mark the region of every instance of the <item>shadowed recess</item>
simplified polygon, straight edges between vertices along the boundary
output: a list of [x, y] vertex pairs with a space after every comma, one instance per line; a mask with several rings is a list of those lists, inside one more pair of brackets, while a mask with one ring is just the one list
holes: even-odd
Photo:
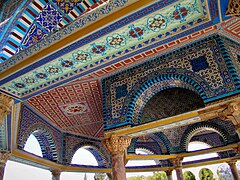
[[192, 91], [186, 89], [180, 88], [173, 88], [161, 91], [152, 97], [147, 103], [144, 108], [140, 120], [141, 118], [141, 124], [173, 116], [180, 114], [198, 109], [204, 107], [204, 105], [203, 101], [199, 95]]

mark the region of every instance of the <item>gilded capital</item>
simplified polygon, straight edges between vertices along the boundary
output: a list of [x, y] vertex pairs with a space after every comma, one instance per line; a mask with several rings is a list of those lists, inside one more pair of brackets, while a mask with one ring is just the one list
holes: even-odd
[[0, 123], [1, 125], [4, 119], [5, 119], [6, 115], [10, 113], [11, 109], [11, 107], [14, 103], [14, 102], [13, 98], [6, 95], [2, 93], [0, 93]]
[[239, 126], [240, 122], [240, 100], [239, 100], [229, 103], [227, 107], [223, 110], [219, 112], [219, 117], [224, 120], [231, 120], [235, 126]]
[[167, 176], [171, 176], [173, 171], [173, 169], [170, 169], [165, 171]]
[[131, 142], [131, 138], [129, 137], [123, 137], [111, 136], [111, 137], [102, 141], [103, 144], [106, 148], [111, 154], [115, 154], [124, 153], [125, 149], [129, 146]]
[[228, 6], [227, 8], [226, 15], [234, 16], [239, 17], [240, 15], [240, 7], [239, 3], [240, 5], [240, 0], [229, 0]]
[[173, 167], [174, 165], [175, 169], [180, 168], [182, 168], [182, 162], [183, 158], [174, 158], [176, 159], [172, 159]]
[[237, 144], [239, 145], [235, 148], [232, 149], [238, 154], [240, 154], [240, 144]]
[[0, 151], [0, 164], [5, 165], [5, 164], [10, 157], [11, 157], [11, 153], [7, 151]]
[[234, 160], [227, 161], [228, 165], [231, 166], [235, 166], [237, 161], [238, 160], [232, 159]]

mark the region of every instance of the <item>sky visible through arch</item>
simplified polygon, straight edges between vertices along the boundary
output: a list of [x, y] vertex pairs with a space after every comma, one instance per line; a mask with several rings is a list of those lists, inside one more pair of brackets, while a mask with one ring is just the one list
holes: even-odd
[[[4, 180], [48, 180], [52, 179], [50, 171], [15, 162], [9, 160], [6, 165], [5, 171]], [[72, 160], [72, 164], [91, 165], [96, 165], [97, 167], [97, 162], [94, 156], [87, 150], [81, 148], [74, 155]], [[28, 140], [26, 144], [24, 149], [39, 156], [43, 156], [41, 151], [40, 146], [36, 138], [32, 134]], [[61, 172], [61, 180], [83, 180], [85, 173], [83, 173]], [[133, 160], [128, 162], [126, 166], [154, 165], [156, 163], [152, 160], [148, 160], [144, 161], [144, 160]], [[191, 142], [188, 147], [188, 151], [192, 151], [197, 150], [209, 148], [208, 144], [197, 142]], [[215, 153], [211, 153], [206, 155], [201, 155], [193, 157], [184, 158], [184, 162], [193, 160], [197, 159], [201, 159], [215, 157], [218, 155]], [[204, 167], [199, 167], [197, 168], [192, 168], [184, 169], [183, 172], [188, 170], [192, 171], [195, 175], [198, 180], [198, 174], [199, 170]], [[135, 176], [140, 175], [148, 176], [153, 174], [151, 172], [145, 173], [127, 173], [127, 177]], [[217, 177], [216, 170], [220, 164], [215, 165], [203, 166], [210, 168], [214, 173], [216, 179]], [[93, 180], [95, 173], [87, 173], [88, 180]], [[138, 154], [146, 154], [146, 152], [144, 151], [139, 150], [135, 152]], [[176, 176], [173, 172], [173, 179], [176, 180]], [[227, 163], [222, 163], [225, 164]]]

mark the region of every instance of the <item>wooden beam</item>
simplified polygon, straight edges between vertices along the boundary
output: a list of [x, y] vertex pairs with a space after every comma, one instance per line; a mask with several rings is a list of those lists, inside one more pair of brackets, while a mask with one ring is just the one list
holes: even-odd
[[144, 155], [128, 154], [126, 157], [126, 159], [130, 160], [162, 160], [167, 159], [182, 158], [186, 157], [199, 155], [206, 154], [210, 153], [219, 152], [230, 150], [231, 150], [238, 147], [239, 145], [239, 143], [235, 143], [233, 144], [232, 144], [225, 146], [218, 147], [206, 149], [195, 151], [188, 152], [176, 154], [164, 155]]
[[169, 129], [174, 127], [179, 126], [190, 124], [211, 119], [218, 117], [218, 112], [226, 108], [229, 103], [240, 100], [240, 98], [236, 96], [236, 98], [231, 99], [224, 101], [226, 102], [221, 102], [193, 111], [167, 118], [161, 119], [155, 121], [140, 125], [137, 125], [133, 127], [118, 127], [120, 128], [110, 130], [105, 132], [105, 137], [108, 138], [112, 135], [119, 136], [124, 136], [137, 137], [148, 134], [159, 132], [165, 129]]
[[217, 152], [215, 153], [229, 150], [231, 150], [239, 146], [239, 144], [237, 143], [233, 143], [235, 144], [232, 144], [225, 146], [212, 148], [206, 149], [195, 151], [194, 151], [183, 153], [178, 154], [178, 157], [186, 157], [199, 155], [211, 153]]
[[[56, 169], [57, 169], [63, 172], [82, 172], [103, 173], [109, 173], [111, 172], [111, 168], [106, 168], [90, 167], [86, 167], [74, 165], [62, 165], [52, 161], [38, 157], [26, 152], [19, 150], [15, 150], [11, 153], [13, 157], [22, 159], [24, 160], [20, 163], [33, 162], [33, 164], [27, 163], [28, 164], [33, 165], [37, 167], [49, 170]], [[220, 159], [208, 160], [195, 163], [193, 162], [183, 165], [183, 168], [187, 168], [201, 166], [220, 163], [226, 162], [233, 159], [240, 160], [240, 155], [235, 157]], [[145, 166], [143, 167], [126, 167], [126, 172], [147, 172], [160, 171], [164, 171], [172, 169], [174, 169], [174, 167], [169, 167], [149, 166]], [[168, 156], [171, 158], [175, 157], [175, 155], [170, 155], [166, 155], [166, 157], [162, 156], [164, 159]], [[152, 159], [156, 159], [157, 157], [152, 156]], [[236, 144], [232, 146], [231, 147], [235, 147]], [[227, 146], [227, 148], [230, 148], [230, 146]], [[221, 148], [217, 149], [221, 150], [222, 146]], [[132, 156], [133, 158], [136, 156]]]
[[[186, 122], [191, 122], [190, 118], [191, 119], [199, 117], [198, 116], [198, 112], [196, 111], [192, 112], [190, 112], [179, 115], [172, 117], [166, 118], [152, 122], [141, 125], [126, 128], [117, 130], [115, 131], [110, 131], [105, 133], [105, 137], [108, 138], [113, 134], [117, 136], [126, 136], [137, 137], [142, 134], [142, 135], [145, 134], [153, 133], [153, 131], [157, 131], [158, 132], [162, 130], [160, 129], [167, 128], [162, 126], [167, 125], [172, 125], [178, 123], [183, 123], [184, 120], [188, 121]], [[200, 120], [200, 118], [197, 119]], [[186, 123], [185, 121], [184, 123]]]
[[176, 154], [164, 155], [140, 155], [132, 154], [128, 154], [126, 157], [126, 159], [131, 160], [129, 159], [134, 160], [155, 160], [166, 159], [170, 159], [177, 158], [177, 155]]

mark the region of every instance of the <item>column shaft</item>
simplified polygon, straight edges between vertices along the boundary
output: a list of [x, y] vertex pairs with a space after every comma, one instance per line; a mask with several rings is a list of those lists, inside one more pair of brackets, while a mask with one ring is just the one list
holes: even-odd
[[231, 161], [227, 163], [229, 164], [234, 180], [240, 180], [240, 179], [236, 165], [236, 161]]
[[52, 180], [60, 180], [60, 176], [61, 172], [56, 170], [57, 171], [54, 170], [50, 172], [52, 172]]
[[6, 163], [2, 164], [4, 163], [0, 163], [0, 180], [3, 180], [4, 178], [5, 164]]
[[126, 173], [124, 159], [124, 154], [122, 153], [118, 154], [112, 154], [112, 170], [113, 180], [126, 180]]
[[179, 167], [175, 169], [177, 177], [177, 180], [184, 180], [183, 175], [182, 168]]
[[184, 180], [183, 176], [182, 167], [182, 158], [177, 158], [175, 159], [172, 160], [176, 173], [177, 177], [178, 180]]
[[166, 172], [165, 170], [167, 177], [168, 180], [173, 180], [172, 175], [172, 170], [167, 170]]

